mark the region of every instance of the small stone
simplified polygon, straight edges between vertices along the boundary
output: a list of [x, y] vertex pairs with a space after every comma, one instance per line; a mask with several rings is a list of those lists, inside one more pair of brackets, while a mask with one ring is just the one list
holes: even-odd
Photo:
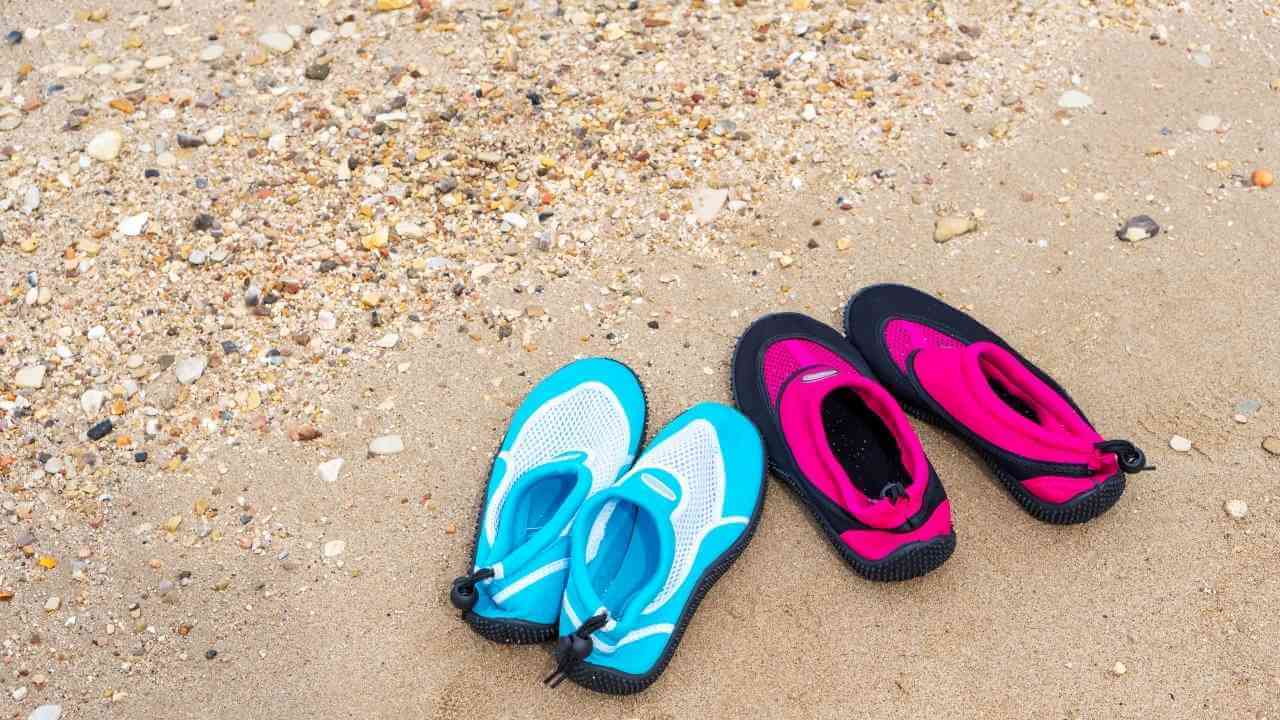
[[1128, 219], [1116, 233], [1120, 240], [1132, 242], [1145, 240], [1156, 236], [1161, 230], [1160, 226], [1150, 217], [1146, 215], [1138, 215]]
[[149, 213], [144, 212], [136, 215], [126, 216], [121, 220], [118, 226], [118, 231], [123, 235], [127, 237], [135, 237], [141, 234], [149, 220]]
[[144, 62], [144, 68], [148, 70], [156, 70], [165, 68], [172, 64], [174, 60], [173, 56], [162, 55], [149, 58]]
[[225, 52], [225, 48], [217, 44], [212, 44], [202, 49], [198, 55], [198, 59], [203, 62], [212, 62], [221, 58]]
[[1059, 98], [1057, 103], [1059, 107], [1067, 109], [1080, 109], [1093, 105], [1093, 99], [1088, 95], [1078, 90], [1073, 90], [1065, 91]]
[[709, 224], [720, 213], [728, 199], [729, 193], [727, 189], [700, 188], [695, 194], [693, 201], [693, 215], [699, 224]]
[[977, 227], [977, 222], [973, 218], [958, 216], [944, 216], [936, 220], [933, 239], [938, 243], [944, 243], [958, 236], [973, 232]]
[[61, 598], [57, 596], [51, 596], [46, 601], [44, 605], [45, 612], [54, 612], [60, 609], [62, 602]]
[[28, 688], [25, 686], [20, 686], [12, 691], [11, 695], [14, 700], [20, 702], [26, 698], [28, 693]]
[[119, 155], [123, 142], [123, 136], [118, 130], [106, 130], [94, 136], [86, 147], [86, 153], [95, 159], [106, 162], [115, 159]]
[[844, 236], [836, 240], [836, 249], [841, 252], [846, 251], [851, 248], [852, 244], [851, 238]]
[[1261, 447], [1267, 452], [1275, 456], [1280, 456], [1280, 437], [1272, 436], [1267, 436], [1262, 442]]
[[1174, 435], [1170, 439], [1169, 443], [1171, 448], [1175, 451], [1185, 453], [1191, 451], [1193, 444], [1189, 439], [1178, 435]]
[[1197, 124], [1198, 128], [1203, 131], [1210, 132], [1217, 131], [1220, 127], [1222, 122], [1219, 116], [1210, 114], [1200, 115]]
[[98, 389], [89, 389], [84, 392], [80, 399], [80, 406], [87, 417], [94, 417], [100, 412], [105, 402], [109, 398], [108, 393]]
[[344, 540], [332, 540], [324, 543], [322, 550], [323, 557], [328, 558], [334, 558], [344, 553], [346, 544]]
[[528, 226], [528, 221], [520, 214], [512, 212], [507, 212], [502, 217], [503, 221], [514, 228], [519, 229], [523, 229]]
[[317, 469], [318, 476], [322, 481], [331, 483], [338, 480], [345, 463], [344, 458], [338, 457], [325, 462], [319, 465]]
[[39, 389], [43, 386], [46, 370], [45, 365], [33, 365], [24, 367], [17, 371], [14, 380], [16, 385], [21, 388]]
[[408, 7], [416, 2], [414, 0], [375, 0], [375, 9], [384, 12], [398, 10]]
[[20, 30], [11, 30], [5, 34], [4, 39], [7, 44], [12, 45], [16, 45], [22, 42], [24, 35]]
[[398, 334], [392, 333], [388, 333], [373, 343], [375, 346], [380, 348], [389, 349], [396, 347], [399, 341], [400, 337]]
[[317, 428], [309, 424], [293, 426], [288, 432], [289, 438], [296, 442], [305, 442], [317, 439], [322, 436], [322, 432]]
[[1251, 416], [1261, 409], [1262, 405], [1261, 401], [1254, 399], [1246, 399], [1237, 403], [1233, 409], [1236, 414]]
[[439, 180], [433, 185], [437, 193], [442, 194], [447, 194], [458, 188], [458, 181], [452, 177], [447, 177]]
[[309, 37], [309, 40], [312, 46], [318, 47], [328, 42], [333, 37], [333, 33], [329, 31], [321, 29], [317, 29], [312, 32]]
[[109, 419], [105, 419], [88, 428], [87, 435], [89, 439], [95, 441], [104, 437], [112, 431], [114, 427], [113, 422]]
[[1112, 674], [1118, 677], [1126, 674], [1127, 670], [1126, 666], [1121, 662], [1116, 662], [1112, 669]]
[[336, 329], [337, 325], [337, 318], [332, 312], [325, 310], [320, 310], [317, 315], [317, 329], [326, 331]]
[[43, 705], [38, 707], [29, 714], [27, 720], [60, 720], [62, 713], [62, 707], [59, 705]]
[[329, 76], [331, 68], [330, 64], [326, 63], [316, 63], [308, 66], [304, 71], [304, 75], [307, 79], [319, 81], [323, 81]]
[[807, 122], [813, 121], [818, 116], [815, 106], [811, 104], [805, 104], [801, 113], [801, 118]]
[[1260, 168], [1253, 171], [1251, 175], [1250, 181], [1252, 185], [1261, 189], [1266, 189], [1273, 185], [1274, 181], [1274, 174], [1269, 170], [1264, 168]]
[[402, 439], [399, 435], [387, 435], [378, 437], [371, 441], [368, 448], [369, 454], [375, 456], [386, 456], [398, 454], [404, 450], [404, 445]]
[[212, 648], [205, 651], [205, 656], [206, 660], [212, 660], [216, 658], [219, 654], [217, 650]]
[[285, 33], [277, 31], [271, 31], [263, 34], [258, 37], [258, 42], [265, 47], [276, 53], [286, 53], [293, 49], [294, 45], [294, 39], [289, 35]]
[[199, 266], [204, 264], [208, 258], [208, 254], [202, 250], [193, 250], [187, 258], [188, 263], [194, 266]]
[[1239, 520], [1244, 518], [1248, 512], [1248, 507], [1245, 501], [1238, 499], [1234, 499], [1224, 503], [1224, 510], [1231, 518]]
[[188, 149], [203, 146], [205, 142], [204, 138], [200, 136], [183, 133], [177, 133], [176, 137], [176, 141], [179, 147]]
[[204, 133], [203, 138], [206, 144], [211, 146], [220, 144], [225, 134], [225, 127], [221, 126], [216, 126]]
[[207, 366], [207, 358], [202, 355], [184, 357], [176, 361], [174, 365], [175, 374], [179, 382], [184, 385], [189, 385], [195, 382], [201, 377]]

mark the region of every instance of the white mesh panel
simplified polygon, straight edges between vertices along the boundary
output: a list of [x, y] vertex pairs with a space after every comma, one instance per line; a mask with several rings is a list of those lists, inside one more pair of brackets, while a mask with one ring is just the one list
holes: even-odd
[[681, 497], [671, 516], [675, 538], [675, 555], [666, 581], [658, 594], [643, 612], [647, 614], [660, 607], [671, 598], [688, 577], [702, 540], [706, 533], [721, 522], [724, 502], [725, 472], [717, 435], [713, 425], [705, 420], [694, 420], [643, 456], [629, 475], [645, 470], [662, 470], [673, 476], [681, 486]]
[[495, 489], [485, 515], [485, 531], [488, 542], [492, 544], [496, 536], [496, 523], [506, 499], [514, 485], [525, 472], [567, 452], [581, 451], [586, 453], [585, 465], [593, 476], [589, 496], [612, 484], [620, 471], [629, 460], [630, 430], [626, 414], [615, 394], [603, 383], [587, 381], [547, 401], [528, 418], [509, 450], [500, 455], [505, 462], [505, 473]]

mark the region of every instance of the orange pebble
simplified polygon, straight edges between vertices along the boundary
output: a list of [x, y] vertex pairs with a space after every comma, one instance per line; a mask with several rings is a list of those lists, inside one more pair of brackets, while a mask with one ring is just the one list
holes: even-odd
[[1269, 170], [1259, 168], [1252, 173], [1251, 180], [1253, 185], [1263, 189], [1270, 187], [1274, 181], [1273, 173]]

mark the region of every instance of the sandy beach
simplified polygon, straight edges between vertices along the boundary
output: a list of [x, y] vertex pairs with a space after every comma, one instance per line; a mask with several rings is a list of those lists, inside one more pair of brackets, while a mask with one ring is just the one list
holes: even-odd
[[[1280, 718], [1280, 189], [1255, 186], [1254, 170], [1280, 170], [1280, 7], [1274, 3], [860, 2], [442, 2], [138, 0], [5, 4], [0, 16], [0, 311], [0, 718], [1078, 718]], [[842, 305], [857, 288], [886, 280], [918, 286], [977, 316], [1059, 380], [1106, 436], [1133, 439], [1159, 470], [1134, 476], [1114, 509], [1084, 526], [1053, 527], [1026, 516], [964, 446], [924, 424], [917, 427], [952, 501], [958, 549], [937, 572], [902, 584], [872, 584], [849, 571], [786, 488], [772, 478], [757, 536], [700, 607], [665, 675], [646, 692], [621, 699], [539, 682], [553, 665], [549, 647], [499, 647], [474, 635], [447, 601], [448, 582], [467, 567], [482, 484], [513, 409], [537, 380], [577, 356], [613, 356], [637, 370], [648, 396], [651, 434], [693, 402], [729, 400], [728, 363], [737, 335], [760, 314], [792, 309], [838, 326]], [[1123, 242], [1116, 230], [1139, 214], [1161, 225], [1155, 238]], [[974, 231], [936, 242], [941, 217], [973, 221]], [[369, 443], [388, 434], [402, 438], [403, 452], [372, 457]], [[345, 461], [332, 483], [317, 468], [337, 457]]]

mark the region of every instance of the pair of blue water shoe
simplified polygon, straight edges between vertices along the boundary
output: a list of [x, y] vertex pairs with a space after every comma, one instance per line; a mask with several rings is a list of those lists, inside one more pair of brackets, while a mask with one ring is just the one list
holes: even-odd
[[478, 522], [472, 571], [452, 582], [451, 600], [471, 627], [486, 638], [505, 643], [557, 642], [554, 670], [545, 681], [554, 687], [566, 678], [595, 691], [617, 694], [637, 693], [654, 682], [670, 660], [691, 617], [705, 593], [740, 554], [751, 537], [764, 504], [764, 449], [756, 427], [736, 410], [714, 403], [697, 404], [669, 423], [636, 458], [645, 427], [646, 399], [638, 378], [627, 366], [609, 359], [593, 358], [570, 363], [539, 383], [518, 408], [493, 464]]

